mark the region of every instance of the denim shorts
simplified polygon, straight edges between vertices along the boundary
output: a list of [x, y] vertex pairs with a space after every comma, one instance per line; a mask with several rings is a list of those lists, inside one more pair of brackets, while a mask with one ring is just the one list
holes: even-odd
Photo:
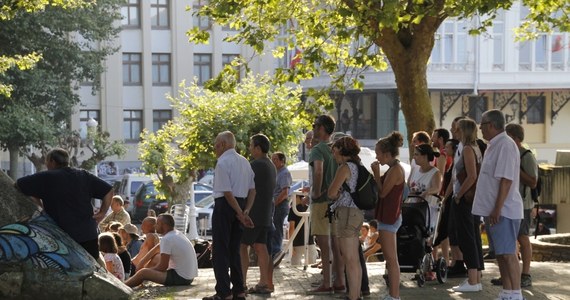
[[[512, 219], [506, 218], [501, 216], [498, 223], [488, 227], [489, 231], [488, 234], [490, 235], [493, 242], [495, 253], [497, 255], [501, 255], [516, 254], [516, 245], [520, 226], [521, 222], [521, 219]], [[485, 223], [490, 224], [489, 218], [485, 216]]]
[[385, 224], [381, 222], [378, 222], [378, 231], [386, 231], [394, 233], [396, 233], [400, 227], [402, 223], [402, 216], [400, 213], [400, 215], [394, 224]]

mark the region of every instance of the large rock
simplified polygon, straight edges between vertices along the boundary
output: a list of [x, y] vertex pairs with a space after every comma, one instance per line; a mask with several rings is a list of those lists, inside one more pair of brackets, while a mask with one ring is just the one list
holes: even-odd
[[13, 183], [4, 173], [0, 172], [0, 230], [0, 299], [128, 299], [133, 291], [100, 266], [87, 252], [56, 225], [52, 219], [38, 210], [37, 206], [13, 187]]

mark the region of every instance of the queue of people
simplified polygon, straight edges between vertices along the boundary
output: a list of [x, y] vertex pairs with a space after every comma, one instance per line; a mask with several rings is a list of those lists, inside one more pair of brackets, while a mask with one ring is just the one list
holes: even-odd
[[[398, 131], [378, 140], [375, 146], [376, 160], [370, 165], [379, 196], [374, 214], [375, 219], [366, 224], [363, 211], [358, 208], [353, 197], [357, 184], [360, 147], [357, 140], [350, 136], [333, 133], [336, 125], [332, 116], [321, 115], [316, 118], [305, 142], [310, 150], [308, 196], [295, 202], [297, 211], [310, 211], [310, 231], [320, 249], [323, 278], [308, 294], [346, 292], [346, 299], [354, 300], [370, 293], [365, 261], [381, 252], [386, 264], [386, 279], [392, 283], [400, 282], [397, 233], [402, 223], [402, 206], [407, 194], [425, 199], [429, 205], [428, 230], [434, 235], [436, 226], [438, 239], [429, 241], [429, 246], [439, 247], [441, 254], [449, 263], [449, 275], [467, 277], [463, 283], [451, 289], [455, 292], [482, 292], [481, 276], [484, 266], [480, 226], [483, 217], [486, 231], [501, 272], [501, 278], [493, 280], [503, 286], [499, 299], [522, 299], [521, 286], [530, 286], [530, 244], [528, 240], [530, 219], [535, 212], [529, 194], [537, 180], [536, 161], [532, 155], [522, 160], [527, 151], [522, 145], [524, 134], [523, 127], [510, 125], [505, 129], [505, 116], [497, 109], [484, 112], [480, 125], [466, 117], [457, 118], [452, 122], [451, 137], [446, 129], [438, 128], [430, 135], [422, 131], [413, 134], [413, 160], [411, 174], [406, 181], [404, 169], [399, 160], [399, 153], [404, 138]], [[48, 171], [21, 178], [15, 184], [23, 193], [32, 197], [67, 232], [95, 258], [102, 258], [102, 264], [109, 272], [129, 286], [137, 287], [147, 280], [166, 285], [190, 285], [197, 274], [196, 252], [184, 234], [174, 229], [174, 218], [171, 214], [150, 215], [142, 221], [140, 236], [136, 226], [132, 225], [120, 196], [113, 196], [110, 185], [90, 174], [69, 167], [69, 156], [63, 149], [53, 149], [47, 156]], [[274, 258], [282, 256], [283, 235], [281, 226], [287, 217], [293, 229], [299, 221], [291, 216], [288, 199], [291, 176], [287, 171], [285, 154], [272, 150], [269, 138], [261, 133], [251, 136], [249, 150], [254, 160], [250, 162], [235, 151], [236, 141], [232, 132], [224, 131], [217, 135], [213, 146], [217, 159], [213, 186], [215, 201], [212, 224], [212, 260], [216, 281], [215, 294], [202, 300], [245, 299], [247, 293], [271, 294], [274, 290], [273, 279]], [[260, 278], [248, 290], [246, 281], [250, 246], [256, 252], [260, 269]], [[78, 190], [72, 199], [59, 191], [83, 185], [88, 182], [91, 191]], [[400, 299], [399, 284], [390, 284], [385, 299]], [[94, 215], [90, 205], [92, 195], [103, 199], [101, 211]], [[71, 219], [62, 215], [62, 205], [73, 205], [77, 211]], [[489, 145], [489, 149], [477, 138], [478, 125]], [[517, 240], [523, 259], [522, 274], [517, 256]], [[295, 251], [300, 252], [300, 241], [295, 241]], [[427, 273], [426, 280], [434, 280], [434, 273]], [[387, 171], [380, 173], [380, 165], [388, 166]], [[436, 250], [432, 252], [435, 259], [440, 253]], [[112, 212], [105, 217], [109, 205]]]

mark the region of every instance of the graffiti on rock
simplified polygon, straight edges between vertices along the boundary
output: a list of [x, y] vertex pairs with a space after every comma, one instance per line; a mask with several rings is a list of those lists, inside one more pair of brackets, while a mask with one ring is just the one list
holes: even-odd
[[50, 217], [43, 213], [35, 215], [30, 221], [23, 223], [13, 223], [0, 227], [0, 264], [23, 263], [33, 268], [52, 269], [56, 269], [62, 274], [67, 274], [82, 270], [93, 268], [92, 260], [86, 252], [65, 245], [75, 245], [69, 236], [60, 229]]

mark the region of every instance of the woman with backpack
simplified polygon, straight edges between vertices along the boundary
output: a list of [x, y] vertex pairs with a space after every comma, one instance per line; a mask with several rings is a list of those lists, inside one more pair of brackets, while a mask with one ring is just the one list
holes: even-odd
[[[344, 267], [348, 280], [348, 293], [346, 299], [354, 300], [360, 297], [362, 275], [362, 271], [359, 258], [359, 232], [364, 220], [364, 214], [356, 205], [351, 195], [355, 190], [358, 176], [358, 169], [357, 164], [361, 164], [358, 155], [361, 151], [357, 141], [349, 136], [338, 139], [332, 146], [333, 157], [339, 165], [335, 176], [327, 192], [328, 196], [333, 202], [330, 210], [334, 210], [334, 226], [336, 226], [337, 238], [342, 258], [344, 262]], [[344, 184], [348, 185], [350, 191], [343, 187]]]
[[[380, 243], [381, 243], [388, 273], [389, 293], [384, 299], [389, 300], [399, 299], [400, 271], [398, 260], [396, 234], [402, 223], [401, 206], [405, 182], [405, 173], [403, 168], [398, 159], [400, 146], [401, 148], [403, 144], [403, 136], [398, 132], [393, 132], [386, 137], [380, 139], [376, 144], [375, 149], [377, 161], [373, 162], [371, 166], [376, 182], [378, 189], [379, 199], [375, 212], [376, 218], [379, 222], [378, 227], [380, 234]], [[388, 165], [389, 169], [380, 177], [380, 165]]]

